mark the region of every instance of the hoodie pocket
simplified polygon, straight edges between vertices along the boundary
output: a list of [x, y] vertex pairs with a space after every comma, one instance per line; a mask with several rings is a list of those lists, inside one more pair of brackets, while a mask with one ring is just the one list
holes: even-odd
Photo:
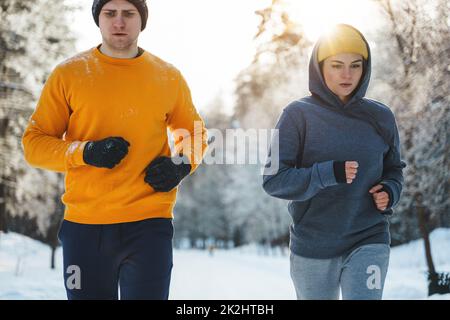
[[323, 237], [329, 239], [342, 239], [348, 235], [363, 234], [380, 224], [384, 224], [384, 217], [377, 213], [372, 200], [370, 197], [355, 197], [351, 198], [323, 196], [320, 195], [313, 198], [312, 203], [308, 210], [308, 216], [302, 220], [301, 231], [305, 234], [315, 235], [315, 237]]
[[307, 212], [310, 207], [311, 203], [312, 199], [305, 201], [290, 201], [288, 205], [288, 210], [290, 215], [291, 215], [293, 222], [295, 225], [300, 223], [301, 221], [305, 216]]

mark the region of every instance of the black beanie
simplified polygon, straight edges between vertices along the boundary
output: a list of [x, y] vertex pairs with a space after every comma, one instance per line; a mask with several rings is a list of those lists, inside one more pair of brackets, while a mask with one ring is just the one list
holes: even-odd
[[[146, 0], [126, 0], [129, 2], [133, 4], [137, 9], [141, 17], [142, 23], [141, 32], [145, 29], [148, 17], [148, 9], [147, 7]], [[92, 9], [92, 13], [96, 24], [99, 26], [99, 17], [102, 7], [108, 2], [112, 0], [94, 0], [93, 2]]]

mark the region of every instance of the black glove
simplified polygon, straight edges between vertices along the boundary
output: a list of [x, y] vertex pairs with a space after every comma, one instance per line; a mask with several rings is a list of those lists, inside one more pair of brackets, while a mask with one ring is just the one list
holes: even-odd
[[96, 141], [91, 141], [87, 143], [84, 149], [83, 154], [83, 158], [84, 162], [95, 167], [106, 168], [112, 169], [115, 166], [126, 156], [128, 152], [128, 148], [130, 145], [126, 140], [121, 137], [109, 137], [102, 140]]
[[166, 157], [158, 157], [150, 163], [150, 164], [146, 169], [146, 174], [144, 180], [147, 183], [156, 191], [164, 192], [168, 192], [174, 188], [180, 183], [183, 178], [189, 174], [191, 170], [191, 166], [186, 159], [180, 164], [175, 164], [172, 158]]

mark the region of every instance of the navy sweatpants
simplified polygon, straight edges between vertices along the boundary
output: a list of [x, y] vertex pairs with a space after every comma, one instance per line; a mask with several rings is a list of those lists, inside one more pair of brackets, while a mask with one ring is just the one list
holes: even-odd
[[172, 219], [160, 218], [153, 218], [135, 222], [99, 225], [76, 223], [64, 220], [59, 230], [58, 237], [62, 244], [64, 265], [64, 279], [68, 300], [81, 299], [119, 299], [118, 291], [120, 287], [120, 299], [148, 299], [161, 300], [168, 299], [172, 265], [172, 248], [173, 228]]

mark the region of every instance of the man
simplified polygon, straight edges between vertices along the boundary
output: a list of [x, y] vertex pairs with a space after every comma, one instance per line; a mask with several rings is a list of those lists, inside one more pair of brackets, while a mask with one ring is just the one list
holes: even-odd
[[[95, 0], [92, 7], [93, 17], [102, 34], [102, 45], [77, 55], [57, 66], [46, 82], [39, 101], [23, 136], [24, 157], [34, 167], [65, 173], [65, 193], [62, 198], [66, 207], [65, 216], [58, 235], [63, 247], [65, 285], [68, 299], [117, 299], [120, 290], [120, 299], [168, 299], [172, 263], [173, 211], [178, 185], [184, 177], [193, 172], [201, 161], [206, 148], [206, 129], [192, 102], [189, 89], [179, 70], [137, 46], [139, 33], [145, 29], [148, 13], [146, 0]], [[172, 131], [175, 141], [175, 152], [173, 157], [168, 143], [167, 128]]]

